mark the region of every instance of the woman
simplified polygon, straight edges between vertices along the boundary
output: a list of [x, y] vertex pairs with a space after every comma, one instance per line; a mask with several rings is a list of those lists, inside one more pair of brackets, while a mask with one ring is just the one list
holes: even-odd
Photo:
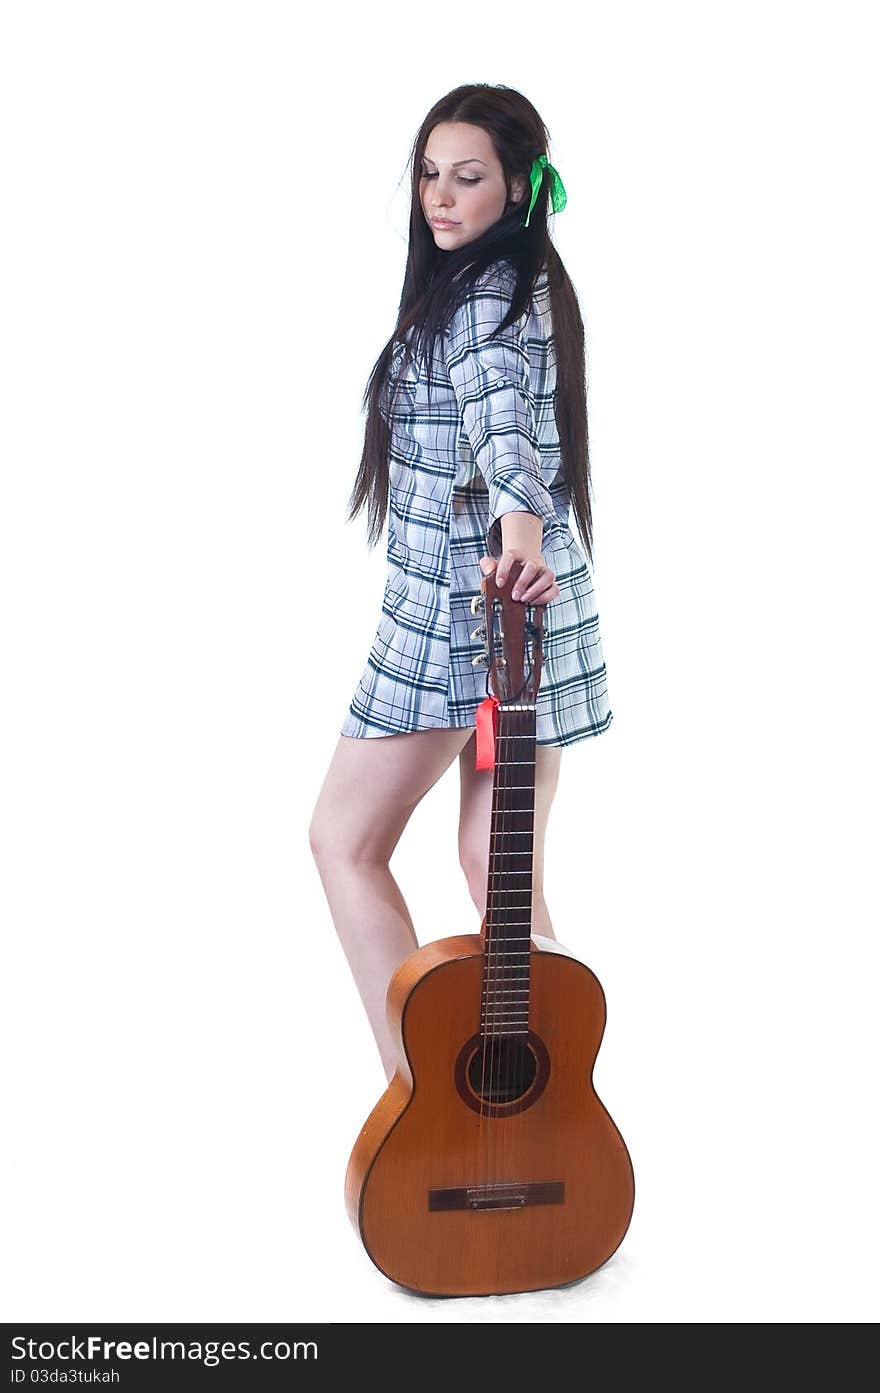
[[389, 860], [415, 806], [457, 757], [460, 775], [459, 856], [479, 917], [486, 906], [493, 771], [475, 769], [475, 711], [487, 693], [485, 667], [475, 669], [471, 597], [480, 589], [480, 572], [505, 585], [514, 562], [524, 563], [512, 598], [545, 608], [542, 677], [537, 699], [532, 933], [554, 936], [543, 897], [543, 847], [548, 816], [558, 779], [562, 746], [606, 730], [612, 722], [590, 568], [567, 526], [570, 505], [592, 562], [583, 326], [575, 292], [547, 233], [547, 210], [564, 207], [565, 191], [546, 155], [547, 129], [531, 104], [513, 89], [480, 84], [456, 88], [429, 111], [414, 143], [409, 252], [397, 326], [371, 373], [364, 400], [368, 408], [364, 449], [349, 517], [367, 504], [372, 545], [388, 512], [388, 576], [379, 625], [312, 817], [309, 837], [333, 919], [390, 1079], [397, 1065], [385, 1018], [386, 991], [393, 972], [419, 945], [405, 902], [389, 868]]

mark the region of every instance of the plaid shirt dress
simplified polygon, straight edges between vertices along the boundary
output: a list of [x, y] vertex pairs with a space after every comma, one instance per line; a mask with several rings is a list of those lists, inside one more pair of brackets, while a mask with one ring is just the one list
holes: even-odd
[[[612, 718], [590, 565], [568, 526], [570, 496], [563, 477], [553, 402], [556, 376], [547, 271], [540, 272], [531, 308], [494, 340], [486, 342], [509, 308], [514, 281], [509, 263], [499, 261], [480, 276], [435, 347], [429, 403], [423, 364], [418, 358], [406, 367], [389, 414], [387, 394], [383, 410], [390, 427], [387, 574], [380, 621], [340, 733], [352, 737], [372, 737], [424, 729], [475, 726], [476, 708], [490, 691], [486, 668], [471, 663], [483, 646], [469, 636], [478, 621], [470, 611], [471, 598], [481, 590], [480, 557], [502, 555], [500, 516], [511, 511], [526, 511], [544, 518], [542, 556], [554, 572], [561, 594], [544, 607], [543, 663], [537, 699], [536, 738], [539, 744], [565, 746], [607, 730]], [[396, 346], [391, 375], [397, 374], [404, 346]]]

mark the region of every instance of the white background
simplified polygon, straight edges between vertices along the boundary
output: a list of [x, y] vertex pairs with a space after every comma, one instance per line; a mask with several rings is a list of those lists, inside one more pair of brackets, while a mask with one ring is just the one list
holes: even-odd
[[[378, 7], [306, 16], [291, 3], [5, 4], [0, 35], [2, 303], [2, 738], [4, 979], [3, 1316], [6, 1320], [833, 1321], [876, 1319], [877, 684], [878, 344], [875, 50], [869, 42], [870, 5], [769, 3]], [[424, 1299], [396, 1288], [373, 1266], [345, 1216], [342, 1180], [356, 1134], [384, 1088], [384, 1073], [330, 918], [307, 839], [310, 816], [378, 618], [386, 560], [344, 516], [361, 449], [365, 379], [394, 322], [405, 258], [407, 153], [424, 112], [449, 88], [473, 80], [521, 88], [543, 114], [570, 202], [551, 225], [586, 318], [596, 541], [594, 573], [614, 721], [607, 734], [566, 749], [548, 835], [546, 894], [557, 935], [599, 975], [609, 1008], [594, 1080], [634, 1159], [636, 1211], [619, 1253], [576, 1288], [500, 1298]], [[423, 942], [479, 927], [456, 855], [456, 766], [418, 806], [392, 864]]]

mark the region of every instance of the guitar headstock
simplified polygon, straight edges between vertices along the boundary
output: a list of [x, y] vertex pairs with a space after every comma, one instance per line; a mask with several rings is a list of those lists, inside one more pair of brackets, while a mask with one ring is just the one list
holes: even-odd
[[469, 635], [473, 639], [481, 639], [484, 643], [483, 651], [472, 660], [474, 667], [484, 663], [487, 668], [487, 687], [501, 703], [514, 702], [535, 703], [540, 683], [543, 654], [542, 648], [544, 605], [533, 605], [512, 598], [512, 591], [523, 566], [523, 562], [513, 562], [505, 586], [498, 588], [493, 574], [482, 578], [480, 594], [472, 598], [471, 614], [484, 614], [484, 621]]

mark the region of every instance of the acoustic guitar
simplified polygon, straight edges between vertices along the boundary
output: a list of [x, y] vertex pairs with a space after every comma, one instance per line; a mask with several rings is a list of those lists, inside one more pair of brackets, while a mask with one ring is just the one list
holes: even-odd
[[634, 1204], [634, 1172], [624, 1140], [593, 1087], [592, 1072], [607, 1020], [604, 992], [594, 972], [557, 940], [531, 933], [535, 779], [536, 697], [540, 682], [544, 609], [509, 598], [519, 562], [502, 589], [485, 576], [471, 612], [486, 614], [471, 636], [486, 644], [474, 663], [485, 663], [492, 690], [477, 711], [477, 767], [494, 767], [487, 902], [479, 933], [463, 933], [418, 947], [400, 966], [389, 983], [385, 1009], [398, 1054], [397, 1071], [357, 1137], [347, 1168], [345, 1190], [346, 1210], [373, 1263], [392, 1281], [423, 1294], [459, 1296], [521, 1292], [564, 1285], [595, 1271], [616, 1251], [628, 1229]]

